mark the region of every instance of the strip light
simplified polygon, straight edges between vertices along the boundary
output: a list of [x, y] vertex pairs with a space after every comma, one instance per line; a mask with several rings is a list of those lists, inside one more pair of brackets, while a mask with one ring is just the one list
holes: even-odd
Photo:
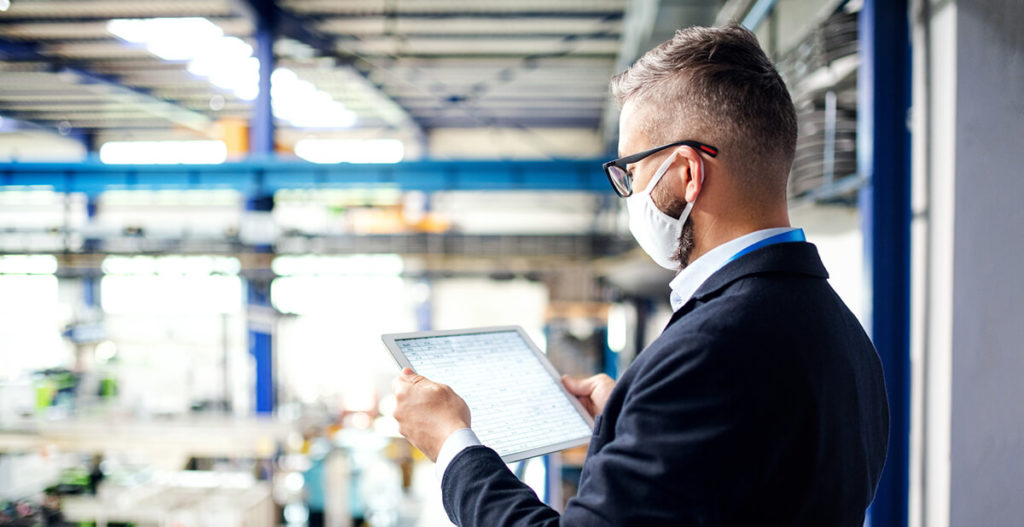
[[[252, 101], [259, 93], [260, 62], [253, 54], [253, 47], [237, 37], [225, 36], [222, 29], [208, 19], [200, 17], [181, 18], [115, 19], [108, 21], [107, 28], [110, 33], [128, 42], [144, 46], [149, 52], [167, 61], [187, 61], [187, 71], [196, 76], [208, 79], [213, 85], [232, 92], [241, 99]], [[276, 68], [271, 77], [274, 116], [300, 128], [350, 128], [357, 122], [356, 114], [308, 81], [302, 80], [292, 71], [286, 68]]]
[[253, 55], [253, 48], [237, 37], [226, 37], [218, 26], [205, 18], [197, 17], [182, 18], [120, 19], [109, 20], [107, 27], [109, 32], [128, 42], [144, 45], [148, 51], [165, 60], [172, 61], [188, 61], [188, 71], [195, 75], [208, 78], [214, 85], [231, 91], [243, 100], [254, 100], [258, 94], [259, 76], [259, 61]]
[[106, 164], [221, 164], [227, 159], [227, 147], [223, 141], [215, 140], [194, 140], [192, 141], [111, 141], [103, 144], [100, 148], [100, 160]]
[[401, 140], [393, 139], [318, 139], [310, 138], [298, 141], [295, 145], [295, 153], [298, 157], [314, 163], [329, 164], [345, 162], [350, 163], [398, 163], [404, 158], [404, 145]]
[[287, 68], [281, 67], [275, 69], [271, 77], [271, 93], [274, 117], [288, 121], [293, 125], [300, 128], [350, 128], [357, 122], [356, 114], [331, 97], [328, 93], [319, 90], [310, 82], [298, 78], [297, 74]]

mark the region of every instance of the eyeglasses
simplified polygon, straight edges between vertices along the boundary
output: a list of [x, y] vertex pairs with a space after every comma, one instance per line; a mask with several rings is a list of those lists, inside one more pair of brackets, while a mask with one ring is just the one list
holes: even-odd
[[692, 140], [685, 140], [656, 147], [645, 151], [609, 161], [603, 164], [603, 168], [614, 190], [619, 196], [624, 198], [632, 195], [632, 175], [626, 166], [635, 163], [665, 149], [676, 146], [690, 146], [700, 150], [712, 157], [716, 157], [718, 153], [718, 148]]

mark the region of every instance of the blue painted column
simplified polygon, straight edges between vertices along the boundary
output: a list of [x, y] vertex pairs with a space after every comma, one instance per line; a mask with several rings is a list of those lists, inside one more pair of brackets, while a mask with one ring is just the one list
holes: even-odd
[[253, 104], [250, 125], [249, 149], [251, 154], [259, 156], [272, 156], [274, 152], [274, 137], [275, 133], [272, 108], [271, 85], [270, 79], [275, 66], [275, 60], [273, 49], [276, 30], [275, 9], [271, 0], [252, 0], [252, 4], [256, 11], [257, 18], [255, 36], [256, 46], [255, 53], [260, 65], [259, 91], [256, 99]]
[[87, 159], [98, 159], [98, 145], [96, 143], [96, 137], [93, 132], [75, 128], [68, 133], [68, 137], [77, 140], [85, 149]]
[[631, 301], [634, 306], [636, 315], [635, 324], [635, 332], [632, 345], [633, 345], [632, 355], [634, 358], [644, 349], [648, 339], [647, 330], [650, 318], [655, 309], [656, 303], [652, 298], [636, 298]]
[[[96, 217], [99, 211], [98, 196], [90, 194], [87, 197], [86, 209], [87, 221], [90, 225], [96, 221]], [[82, 251], [88, 253], [100, 251], [102, 244], [102, 240], [98, 238], [86, 236], [83, 240]]]
[[248, 349], [253, 358], [255, 366], [254, 393], [254, 411], [258, 414], [272, 414], [276, 401], [273, 346], [274, 324], [275, 317], [270, 302], [270, 280], [249, 278], [247, 285], [247, 327]]
[[88, 309], [98, 309], [100, 304], [99, 293], [100, 289], [99, 284], [101, 278], [100, 274], [90, 273], [81, 278], [82, 290], [82, 297], [84, 306]]
[[608, 345], [608, 327], [606, 323], [605, 327], [595, 328], [595, 332], [600, 334], [598, 339], [602, 344], [602, 358], [603, 366], [602, 371], [613, 379], [617, 379], [619, 374], [619, 353]]
[[859, 15], [858, 125], [857, 134], [858, 170], [866, 182], [859, 195], [859, 201], [864, 239], [865, 279], [870, 288], [866, 300], [865, 322], [882, 361], [890, 408], [890, 432], [888, 454], [881, 481], [869, 513], [869, 524], [876, 527], [906, 526], [908, 519], [910, 401], [910, 161], [910, 135], [906, 124], [911, 100], [911, 62], [907, 0], [865, 0]]
[[424, 278], [419, 281], [419, 286], [425, 288], [425, 296], [416, 305], [415, 310], [416, 322], [418, 331], [429, 331], [433, 329], [433, 307], [432, 298], [433, 294], [432, 285], [432, 280], [429, 278]]
[[[258, 232], [249, 236], [257, 242], [251, 244], [251, 248], [254, 252], [268, 254], [267, 264], [262, 269], [247, 269], [244, 274], [247, 281], [246, 295], [247, 305], [247, 326], [248, 348], [255, 365], [255, 390], [254, 409], [257, 414], [271, 414], [275, 408], [276, 394], [274, 348], [274, 334], [277, 313], [271, 305], [271, 283], [274, 277], [269, 265], [272, 246], [259, 232], [265, 230], [265, 223], [272, 222], [273, 197], [265, 195], [247, 198], [244, 220], [257, 224], [250, 229]], [[248, 229], [243, 225], [243, 233]]]

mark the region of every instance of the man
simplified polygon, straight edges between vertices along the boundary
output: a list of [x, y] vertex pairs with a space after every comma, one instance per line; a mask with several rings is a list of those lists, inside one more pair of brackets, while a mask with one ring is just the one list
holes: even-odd
[[682, 269], [670, 285], [674, 314], [664, 331], [615, 382], [605, 376], [563, 381], [597, 419], [576, 498], [569, 501], [561, 518], [509, 472], [496, 453], [474, 441], [468, 407], [455, 392], [406, 370], [394, 383], [398, 404], [395, 415], [405, 436], [439, 464], [444, 505], [452, 521], [463, 526], [540, 525], [713, 525], [860, 526], [878, 482], [887, 449], [888, 409], [879, 359], [862, 327], [830, 287], [815, 247], [789, 226], [785, 189], [797, 139], [795, 112], [784, 83], [750, 32], [735, 25], [722, 28], [689, 28], [654, 49], [613, 80], [613, 90], [621, 105], [619, 158], [604, 167], [616, 193], [626, 198], [631, 230], [643, 249], [660, 265]]

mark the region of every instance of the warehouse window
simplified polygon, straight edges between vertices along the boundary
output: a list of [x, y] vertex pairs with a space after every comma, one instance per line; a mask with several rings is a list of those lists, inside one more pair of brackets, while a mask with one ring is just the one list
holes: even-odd
[[241, 281], [237, 275], [240, 266], [238, 260], [230, 257], [184, 256], [151, 257], [143, 256], [127, 257], [109, 256], [104, 261], [101, 299], [104, 311], [113, 314], [140, 314], [144, 313], [179, 314], [216, 314], [239, 313], [242, 308], [242, 296]]
[[100, 300], [109, 337], [117, 346], [120, 399], [141, 415], [169, 415], [182, 414], [196, 408], [219, 408], [228, 406], [238, 413], [245, 413], [249, 404], [249, 364], [246, 350], [243, 284], [239, 276], [240, 264], [236, 258], [219, 256], [108, 256], [103, 261]]
[[372, 411], [380, 398], [388, 393], [390, 380], [397, 371], [394, 363], [381, 344], [380, 335], [387, 332], [406, 331], [416, 328], [415, 309], [422, 296], [421, 290], [401, 276], [405, 264], [399, 255], [379, 255], [327, 256], [278, 256], [273, 263], [273, 269], [280, 277], [273, 280], [271, 292], [272, 301], [277, 310], [294, 315], [279, 320], [277, 348], [286, 400], [299, 402], [334, 401], [350, 411]]
[[0, 313], [0, 379], [8, 380], [22, 376], [35, 370], [64, 365], [69, 356], [60, 336], [59, 305], [58, 300], [57, 259], [50, 255], [10, 255], [0, 257]]

